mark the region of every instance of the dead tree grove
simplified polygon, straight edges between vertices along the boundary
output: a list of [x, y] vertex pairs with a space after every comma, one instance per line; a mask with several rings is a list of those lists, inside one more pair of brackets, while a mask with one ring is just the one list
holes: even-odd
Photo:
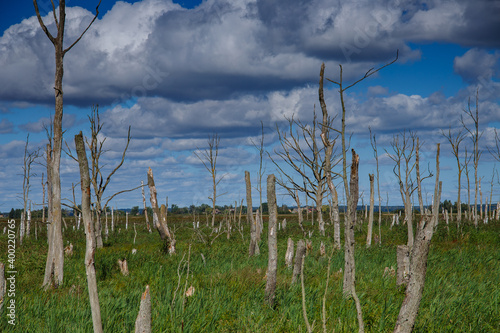
[[66, 0], [59, 0], [59, 16], [57, 16], [54, 2], [52, 1], [53, 14], [57, 31], [55, 38], [49, 31], [42, 19], [38, 6], [37, 0], [33, 0], [34, 7], [38, 21], [42, 29], [55, 48], [55, 80], [54, 84], [55, 104], [55, 111], [53, 121], [53, 136], [51, 142], [51, 153], [49, 174], [52, 200], [51, 205], [52, 209], [48, 240], [49, 240], [49, 246], [43, 284], [47, 289], [51, 284], [57, 286], [63, 283], [63, 268], [64, 264], [63, 243], [61, 225], [62, 220], [61, 209], [61, 197], [60, 166], [62, 146], [62, 140], [63, 132], [62, 128], [63, 108], [63, 88], [62, 84], [64, 71], [64, 65], [63, 61], [65, 54], [77, 44], [96, 19], [99, 13], [100, 0], [96, 8], [96, 14], [89, 24], [79, 37], [65, 49], [63, 44], [65, 28], [66, 6]]

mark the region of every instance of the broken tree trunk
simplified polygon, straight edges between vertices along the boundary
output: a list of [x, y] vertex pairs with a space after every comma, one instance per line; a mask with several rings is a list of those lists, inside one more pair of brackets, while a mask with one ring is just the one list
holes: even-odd
[[142, 295], [141, 299], [139, 312], [135, 324], [135, 333], [151, 333], [151, 302], [149, 289], [149, 285], [147, 285], [145, 291]]
[[294, 284], [299, 277], [301, 272], [303, 259], [306, 253], [306, 248], [304, 240], [299, 240], [297, 244], [296, 252], [295, 256], [295, 260], [291, 284]]
[[257, 225], [258, 221], [254, 220], [252, 204], [251, 187], [250, 173], [247, 171], [245, 171], [246, 194], [247, 206], [247, 221], [250, 225], [251, 238], [250, 242], [249, 251], [249, 256], [259, 255], [260, 253], [258, 242], [258, 227]]
[[156, 227], [163, 241], [168, 241], [167, 247], [168, 247], [169, 254], [175, 253], [175, 239], [173, 234], [169, 230], [165, 216], [161, 214], [158, 206], [157, 197], [157, 192], [154, 181], [153, 173], [150, 167], [147, 174], [148, 178], [148, 184], [150, 191], [150, 199], [153, 211], [157, 218], [155, 219]]
[[371, 246], [372, 240], [373, 219], [374, 207], [374, 174], [369, 174], [370, 186], [370, 206], [369, 213], [368, 230], [367, 241], [366, 246], [369, 247]]
[[286, 254], [285, 255], [285, 263], [286, 265], [289, 269], [292, 268], [293, 263], [294, 241], [290, 238], [288, 238]]
[[143, 207], [145, 218], [146, 226], [148, 231], [151, 233], [152, 231], [150, 227], [147, 210], [146, 201], [145, 197], [144, 186], [143, 181], [141, 181], [141, 186], [143, 201]]
[[409, 276], [410, 268], [410, 248], [406, 245], [398, 245], [397, 248], [397, 276], [396, 283], [398, 286], [403, 284], [407, 284]]
[[94, 255], [96, 247], [95, 240], [94, 227], [92, 223], [91, 203], [90, 182], [90, 178], [88, 164], [82, 132], [75, 136], [75, 145], [78, 157], [81, 178], [82, 204], [82, 215], [85, 227], [86, 242], [85, 263], [88, 284], [89, 298], [91, 309], [94, 332], [103, 332], [101, 318], [99, 300], [98, 296], [96, 274], [94, 262]]
[[268, 236], [268, 248], [269, 252], [268, 257], [267, 279], [265, 292], [266, 298], [270, 306], [274, 306], [277, 272], [277, 263], [278, 259], [277, 255], [277, 210], [275, 186], [275, 176], [272, 174], [268, 176], [267, 183], [267, 198], [269, 213]]
[[411, 256], [410, 271], [410, 275], [408, 285], [406, 289], [406, 295], [401, 307], [394, 331], [396, 333], [411, 332], [413, 329], [421, 300], [424, 286], [427, 267], [427, 260], [430, 244], [433, 234], [433, 227], [434, 223], [432, 218], [428, 216], [424, 216], [419, 225], [416, 237]]

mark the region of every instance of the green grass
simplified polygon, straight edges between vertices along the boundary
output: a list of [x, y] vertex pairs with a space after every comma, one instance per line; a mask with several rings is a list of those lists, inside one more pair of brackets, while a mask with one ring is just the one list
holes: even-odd
[[[163, 245], [156, 231], [151, 234], [144, 230], [144, 222], [137, 218], [137, 240], [133, 245], [134, 233], [132, 226], [127, 231], [121, 223], [95, 256], [101, 314], [105, 332], [133, 332], [142, 292], [149, 283], [151, 294], [153, 332], [306, 332], [302, 312], [300, 284], [290, 285], [292, 272], [285, 267], [284, 260], [287, 238], [291, 237], [296, 244], [302, 235], [292, 216], [287, 216], [288, 229], [279, 233], [278, 253], [279, 257], [276, 296], [276, 306], [272, 309], [265, 301], [264, 294], [267, 263], [267, 224], [260, 244], [261, 256], [248, 258], [249, 230], [245, 225], [244, 238], [235, 230], [229, 240], [223, 234], [210, 245], [213, 235], [204, 243], [193, 233], [191, 217], [169, 216], [169, 223], [176, 226], [177, 255], [169, 256], [163, 252]], [[449, 230], [442, 224], [438, 227], [431, 244], [425, 288], [414, 332], [500, 332], [500, 222], [491, 222], [476, 229], [466, 224], [460, 233], [451, 224]], [[15, 328], [6, 323], [6, 304], [0, 312], [0, 332], [92, 332], [92, 324], [84, 265], [85, 239], [84, 233], [67, 230], [64, 234], [65, 245], [69, 240], [74, 246], [74, 255], [64, 259], [64, 286], [46, 291], [41, 288], [47, 251], [46, 235], [43, 231], [37, 240], [32, 237], [16, 250], [16, 306], [17, 324]], [[396, 245], [406, 243], [406, 227], [402, 225], [391, 229], [384, 224], [382, 230], [382, 246], [375, 245], [369, 249], [365, 249], [366, 225], [356, 230], [356, 285], [363, 309], [366, 332], [392, 332], [404, 295], [404, 288], [396, 288], [395, 277], [383, 275], [385, 267], [396, 267]], [[319, 248], [321, 240], [327, 245], [327, 256], [331, 251], [333, 227], [327, 225], [327, 235], [322, 237], [315, 231], [312, 237], [313, 249], [306, 258], [304, 274], [307, 312], [316, 332], [322, 331], [321, 310], [329, 258], [320, 256]], [[342, 272], [344, 261], [343, 251], [333, 252], [327, 300], [328, 332], [352, 332], [358, 330], [354, 301], [342, 299]], [[187, 286], [194, 286], [196, 291], [192, 297], [184, 298], [189, 244], [191, 248]], [[0, 238], [0, 261], [5, 263], [7, 258], [7, 236], [2, 234]], [[130, 275], [126, 277], [121, 275], [117, 264], [117, 259], [127, 259]], [[173, 302], [173, 296], [178, 286], [178, 270], [181, 275], [180, 285]], [[316, 225], [305, 224], [307, 229], [316, 230]], [[208, 235], [210, 230], [204, 227], [203, 232]], [[131, 254], [133, 248], [137, 249], [137, 254]], [[6, 222], [0, 222], [1, 231]]]

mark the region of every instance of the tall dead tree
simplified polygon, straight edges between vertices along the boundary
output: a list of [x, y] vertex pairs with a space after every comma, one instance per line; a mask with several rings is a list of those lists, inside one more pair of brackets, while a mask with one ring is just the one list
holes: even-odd
[[[405, 294], [405, 298], [402, 304], [396, 323], [394, 333], [409, 333], [413, 330], [423, 292], [427, 267], [427, 260], [431, 241], [434, 231], [434, 218], [425, 214], [417, 225], [417, 232], [414, 244], [411, 249], [410, 270], [410, 274]], [[435, 194], [437, 191], [439, 197], [440, 193], [439, 189], [441, 182], [439, 182], [439, 143], [436, 158], [436, 181]], [[433, 207], [433, 211], [437, 211], [436, 201], [434, 201]], [[421, 186], [420, 182], [417, 186]], [[437, 204], [439, 206], [439, 198]]]
[[154, 216], [153, 220], [156, 224], [156, 228], [160, 236], [163, 241], [167, 242], [166, 247], [170, 255], [175, 253], [175, 243], [176, 245], [175, 235], [169, 230], [166, 218], [166, 214], [161, 214], [158, 204], [157, 197], [157, 191], [155, 185], [152, 169], [150, 167], [147, 172], [148, 180], [148, 184], [150, 191], [150, 198], [151, 204], [153, 211]]
[[27, 209], [29, 201], [29, 192], [31, 187], [30, 182], [31, 177], [36, 175], [32, 173], [31, 167], [33, 163], [39, 158], [40, 154], [40, 149], [29, 151], [28, 147], [29, 143], [29, 133], [26, 138], [26, 142], [24, 151], [23, 164], [23, 191], [22, 195], [23, 209], [21, 217], [20, 230], [20, 245], [23, 242], [24, 236], [29, 237], [30, 231], [30, 219], [26, 220], [26, 217], [28, 213]]
[[320, 77], [318, 93], [320, 105], [322, 112], [321, 136], [322, 142], [325, 148], [324, 171], [326, 178], [326, 183], [330, 191], [332, 203], [334, 230], [334, 244], [335, 248], [339, 249], [341, 248], [340, 235], [340, 223], [338, 203], [338, 194], [335, 186], [333, 182], [332, 171], [332, 161], [335, 157], [333, 155], [336, 138], [330, 139], [330, 130], [332, 122], [328, 114], [327, 107], [324, 98], [324, 92], [323, 88], [324, 84], [324, 74], [325, 66], [323, 62], [320, 71]]
[[458, 179], [457, 202], [457, 222], [460, 226], [462, 216], [461, 203], [461, 181], [462, 173], [465, 167], [460, 161], [460, 145], [465, 138], [466, 137], [462, 130], [456, 131], [458, 132], [452, 133], [451, 126], [446, 134], [443, 130], [442, 135], [447, 139], [451, 146], [452, 152], [455, 158], [457, 163]]
[[[278, 184], [283, 187], [289, 189], [289, 193], [296, 190], [315, 200], [319, 231], [321, 235], [325, 235], [324, 223], [322, 213], [322, 204], [325, 191], [325, 165], [326, 161], [325, 148], [318, 144], [318, 134], [317, 132], [318, 122], [314, 111], [314, 118], [311, 126], [293, 118], [288, 119], [288, 131], [283, 131], [276, 127], [281, 148], [281, 150], [275, 150], [276, 158], [269, 154], [269, 157], [278, 169], [282, 177], [277, 180]], [[278, 160], [283, 162], [294, 171], [294, 175], [286, 171], [279, 165]], [[301, 184], [294, 178], [298, 175], [303, 183]]]
[[195, 154], [210, 174], [212, 181], [212, 195], [207, 198], [212, 201], [212, 227], [216, 226], [215, 225], [216, 207], [216, 199], [224, 194], [217, 195], [217, 187], [220, 182], [224, 177], [224, 175], [218, 179], [217, 175], [217, 171], [216, 167], [219, 150], [220, 138], [217, 134], [213, 134], [208, 140], [208, 148], [202, 151], [194, 152]]
[[55, 110], [53, 122], [52, 152], [50, 162], [50, 181], [49, 186], [51, 186], [52, 204], [51, 224], [49, 239], [49, 245], [43, 285], [47, 287], [53, 284], [57, 286], [63, 283], [63, 268], [64, 264], [63, 243], [61, 225], [62, 220], [61, 209], [61, 198], [60, 165], [63, 133], [62, 129], [63, 107], [63, 88], [62, 84], [64, 71], [64, 64], [63, 60], [66, 53], [74, 47], [88, 30], [96, 19], [99, 13], [100, 0], [96, 8], [96, 14], [84, 31], [72, 44], [65, 48], [63, 43], [64, 39], [66, 11], [66, 4], [65, 0], [59, 0], [59, 17], [56, 13], [56, 8], [53, 0], [51, 0], [57, 33], [55, 37], [51, 34], [42, 19], [38, 6], [37, 0], [33, 0], [35, 10], [40, 26], [53, 45], [55, 50], [55, 80], [54, 84], [55, 96]]
[[372, 240], [373, 219], [374, 207], [374, 174], [369, 174], [370, 188], [370, 202], [369, 217], [368, 226], [367, 241], [366, 246], [369, 247], [371, 246]]
[[[382, 69], [396, 62], [398, 58], [398, 53], [394, 60], [376, 69], [371, 69], [367, 71], [363, 77], [344, 87], [343, 76], [343, 68], [340, 64], [339, 80], [327, 80], [338, 86], [341, 106], [341, 130], [334, 130], [341, 136], [342, 154], [342, 171], [339, 175], [343, 179], [347, 210], [345, 214], [345, 260], [343, 289], [345, 297], [352, 296], [356, 305], [358, 324], [358, 332], [364, 332], [364, 324], [361, 305], [355, 289], [354, 235], [354, 227], [356, 215], [356, 210], [359, 194], [357, 170], [358, 171], [359, 156], [352, 149], [352, 158], [350, 182], [348, 182], [347, 167], [347, 151], [346, 118], [345, 92], [351, 88]], [[323, 112], [323, 118], [325, 118], [326, 106]], [[323, 142], [326, 147], [324, 138]]]
[[477, 89], [476, 94], [475, 112], [471, 108], [471, 102], [469, 97], [468, 105], [468, 109], [463, 111], [472, 121], [472, 128], [466, 124], [466, 121], [462, 115], [461, 121], [465, 129], [469, 134], [471, 140], [473, 144], [473, 152], [472, 156], [474, 171], [475, 190], [474, 201], [473, 213], [474, 217], [474, 224], [477, 229], [478, 223], [478, 216], [477, 209], [479, 189], [478, 171], [479, 161], [482, 153], [479, 148], [479, 141], [482, 136], [483, 132], [479, 132], [479, 92]]
[[268, 236], [268, 260], [267, 279], [265, 292], [267, 300], [271, 307], [274, 306], [277, 275], [277, 263], [278, 259], [277, 246], [277, 215], [278, 217], [277, 208], [275, 186], [275, 176], [272, 174], [267, 177], [267, 198], [269, 213]]
[[[412, 196], [414, 191], [418, 189], [418, 187], [415, 183], [413, 174], [417, 164], [416, 155], [417, 147], [420, 148], [418, 138], [415, 132], [405, 130], [401, 133], [394, 136], [391, 144], [393, 152], [392, 154], [386, 151], [388, 155], [395, 163], [393, 171], [398, 180], [400, 192], [405, 211], [405, 218], [408, 230], [408, 241], [407, 245], [411, 248], [414, 242], [413, 221], [413, 209]], [[421, 177], [420, 171], [417, 176], [423, 180], [432, 176], [431, 174]]]
[[376, 136], [374, 133], [372, 136], [371, 128], [369, 127], [371, 145], [373, 149], [376, 162], [377, 179], [377, 183], [378, 203], [379, 203], [378, 207], [378, 223], [379, 243], [380, 245], [382, 241], [381, 234], [382, 212], [381, 205], [382, 201], [380, 191], [380, 183], [379, 164], [378, 153], [376, 140]]
[[143, 207], [145, 218], [146, 226], [148, 231], [151, 233], [152, 231], [150, 227], [148, 215], [147, 210], [145, 195], [144, 188], [144, 184], [142, 180], [141, 181], [141, 187], [143, 202]]
[[101, 219], [102, 213], [106, 208], [110, 200], [119, 194], [130, 190], [126, 190], [118, 192], [109, 197], [106, 202], [103, 202], [103, 196], [106, 189], [110, 182], [111, 178], [123, 164], [125, 159], [126, 154], [131, 138], [129, 125], [126, 144], [122, 154], [120, 162], [114, 167], [108, 175], [104, 179], [103, 172], [103, 166], [100, 164], [104, 151], [103, 147], [107, 137], [103, 137], [101, 132], [104, 124], [102, 122], [101, 124], [98, 106], [92, 106], [91, 115], [87, 118], [89, 118], [91, 133], [91, 137], [86, 139], [86, 142], [91, 154], [91, 171], [92, 169], [91, 180], [94, 190], [96, 215], [95, 228], [95, 232], [97, 248], [103, 248], [102, 233], [102, 226]]
[[96, 239], [94, 233], [94, 227], [92, 224], [91, 199], [90, 182], [89, 167], [82, 132], [75, 136], [75, 145], [79, 163], [81, 182], [81, 189], [82, 193], [81, 204], [82, 216], [85, 228], [86, 241], [85, 264], [88, 286], [89, 298], [91, 309], [94, 333], [103, 332], [102, 325], [97, 287], [97, 282], [94, 261], [94, 255], [96, 247]]
[[247, 171], [245, 171], [246, 194], [247, 208], [247, 222], [249, 223], [251, 236], [249, 248], [249, 256], [259, 255], [260, 253], [258, 241], [258, 222], [254, 219], [253, 214], [252, 201], [251, 188], [251, 184], [250, 173]]

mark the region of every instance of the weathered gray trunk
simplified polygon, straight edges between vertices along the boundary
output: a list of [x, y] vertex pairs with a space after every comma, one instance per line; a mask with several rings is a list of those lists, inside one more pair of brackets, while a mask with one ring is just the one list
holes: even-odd
[[439, 216], [439, 205], [440, 201], [439, 190], [439, 163], [440, 145], [441, 144], [437, 143], [436, 162], [436, 179], [434, 195], [433, 206], [433, 219], [434, 226], [435, 228], [438, 224]]
[[268, 248], [269, 252], [268, 257], [267, 279], [265, 292], [266, 298], [272, 308], [274, 305], [277, 274], [277, 263], [278, 259], [277, 246], [277, 215], [278, 217], [275, 189], [275, 176], [272, 174], [267, 177], [267, 199], [269, 212], [268, 235]]
[[75, 145], [79, 163], [81, 183], [82, 201], [82, 215], [85, 227], [86, 242], [85, 263], [88, 284], [89, 298], [91, 309], [94, 333], [103, 332], [101, 318], [99, 301], [97, 287], [96, 275], [94, 262], [94, 255], [96, 247], [95, 240], [94, 230], [92, 222], [90, 185], [90, 179], [87, 156], [86, 157], [85, 146], [83, 139], [82, 132], [75, 136]]
[[298, 241], [295, 255], [295, 259], [293, 272], [291, 284], [295, 283], [299, 277], [302, 269], [302, 262], [304, 257], [306, 253], [306, 248], [304, 240], [302, 240], [302, 239]]
[[324, 236], [325, 234], [325, 224], [323, 218], [322, 210], [323, 192], [323, 187], [318, 184], [317, 188], [316, 199], [316, 209], [317, 213], [318, 225], [320, 235]]
[[152, 231], [150, 227], [147, 210], [145, 195], [144, 188], [144, 184], [142, 180], [141, 181], [141, 186], [143, 201], [143, 207], [145, 218], [146, 226], [148, 231], [151, 233]]
[[334, 247], [340, 250], [341, 248], [340, 225], [339, 207], [338, 204], [338, 194], [336, 189], [334, 185], [333, 185], [330, 190], [332, 195], [332, 205], [333, 213], [334, 235]]
[[176, 241], [173, 235], [170, 231], [168, 227], [165, 214], [162, 215], [158, 206], [157, 197], [157, 192], [154, 181], [153, 173], [150, 167], [147, 174], [148, 178], [148, 184], [150, 191], [150, 199], [153, 211], [157, 218], [155, 219], [156, 227], [163, 241], [168, 240], [168, 250], [170, 254], [175, 253], [175, 245]]
[[304, 232], [303, 223], [303, 214], [302, 209], [300, 203], [300, 199], [298, 195], [298, 191], [296, 189], [295, 191], [295, 199], [297, 206], [298, 219], [299, 227], [301, 228], [302, 232]]
[[408, 285], [406, 289], [406, 295], [399, 312], [394, 331], [396, 333], [401, 333], [412, 332], [418, 312], [419, 307], [422, 296], [424, 286], [427, 267], [427, 260], [430, 244], [433, 234], [433, 223], [432, 218], [425, 216], [419, 225], [415, 242], [411, 255], [410, 274]]
[[287, 248], [285, 256], [285, 263], [286, 265], [289, 269], [292, 268], [293, 263], [294, 241], [290, 238], [288, 238], [287, 244]]
[[150, 296], [149, 285], [147, 285], [145, 291], [142, 295], [141, 299], [139, 312], [135, 324], [135, 333], [151, 333], [151, 301]]
[[355, 244], [354, 233], [354, 229], [356, 217], [356, 211], [359, 193], [358, 176], [359, 156], [352, 149], [352, 159], [349, 192], [349, 196], [346, 215], [345, 213], [345, 262], [343, 282], [343, 293], [345, 298], [351, 296], [354, 288], [355, 280], [355, 272], [354, 249]]
[[373, 219], [374, 207], [374, 174], [369, 174], [370, 186], [370, 205], [368, 223], [368, 228], [367, 241], [366, 246], [369, 247], [371, 246], [372, 240]]
[[398, 245], [397, 248], [397, 276], [396, 283], [398, 286], [403, 284], [407, 284], [409, 276], [410, 270], [410, 248], [406, 245]]
[[247, 208], [247, 221], [250, 225], [250, 230], [251, 236], [249, 250], [249, 256], [259, 255], [260, 253], [258, 242], [258, 228], [257, 223], [259, 222], [255, 220], [253, 216], [252, 200], [251, 191], [251, 186], [250, 173], [247, 171], [245, 171], [246, 194]]

